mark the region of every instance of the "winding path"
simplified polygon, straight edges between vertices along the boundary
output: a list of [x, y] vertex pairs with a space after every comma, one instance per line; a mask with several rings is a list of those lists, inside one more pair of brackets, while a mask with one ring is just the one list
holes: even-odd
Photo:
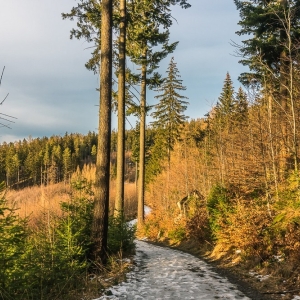
[[173, 299], [171, 300], [196, 299], [212, 300], [219, 299], [249, 299], [232, 284], [226, 279], [217, 274], [207, 263], [189, 254], [176, 250], [157, 246], [141, 241], [136, 241], [136, 247], [135, 266], [133, 270], [127, 274], [127, 281], [110, 288], [110, 296], [102, 296], [96, 300], [115, 299], [129, 299], [148, 300]]

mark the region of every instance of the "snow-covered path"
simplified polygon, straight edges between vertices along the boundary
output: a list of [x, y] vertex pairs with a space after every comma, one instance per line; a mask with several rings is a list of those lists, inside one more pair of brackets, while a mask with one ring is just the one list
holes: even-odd
[[127, 274], [127, 281], [109, 289], [112, 295], [108, 296], [103, 296], [97, 299], [140, 299], [151, 299], [155, 300], [164, 299], [202, 299], [206, 300], [225, 299], [251, 299], [247, 297], [226, 279], [215, 273], [207, 263], [189, 254], [179, 251], [167, 248], [157, 246], [141, 241], [136, 241], [136, 246], [135, 266], [133, 270]]

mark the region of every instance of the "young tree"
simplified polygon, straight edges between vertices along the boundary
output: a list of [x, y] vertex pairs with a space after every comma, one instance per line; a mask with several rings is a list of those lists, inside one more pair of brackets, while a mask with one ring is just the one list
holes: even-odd
[[71, 173], [72, 164], [71, 153], [70, 149], [68, 147], [64, 149], [62, 156], [63, 167], [64, 181], [67, 182], [70, 177]]

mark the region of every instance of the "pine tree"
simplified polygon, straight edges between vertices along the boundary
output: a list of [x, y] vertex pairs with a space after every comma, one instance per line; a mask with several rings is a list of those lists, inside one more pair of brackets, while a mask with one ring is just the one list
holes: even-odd
[[234, 91], [233, 84], [230, 76], [228, 72], [227, 72], [222, 91], [218, 99], [218, 102], [216, 108], [216, 116], [218, 120], [221, 127], [228, 125], [231, 120], [232, 115], [234, 111], [235, 104]]
[[237, 119], [238, 124], [245, 123], [246, 119], [247, 121], [248, 113], [248, 105], [247, 96], [243, 89], [240, 87], [236, 95], [235, 108], [234, 107], [236, 117], [234, 118]]
[[167, 76], [164, 80], [162, 84], [157, 90], [160, 94], [154, 97], [159, 99], [159, 103], [155, 107], [155, 112], [151, 113], [155, 121], [151, 123], [153, 124], [154, 128], [158, 129], [162, 138], [163, 138], [169, 161], [170, 159], [170, 152], [173, 148], [174, 143], [178, 140], [182, 126], [187, 118], [184, 114], [188, 104], [189, 103], [183, 99], [187, 99], [187, 97], [180, 95], [178, 91], [183, 91], [187, 89], [182, 84], [182, 82], [177, 65], [174, 61], [174, 57], [172, 57], [167, 70]]

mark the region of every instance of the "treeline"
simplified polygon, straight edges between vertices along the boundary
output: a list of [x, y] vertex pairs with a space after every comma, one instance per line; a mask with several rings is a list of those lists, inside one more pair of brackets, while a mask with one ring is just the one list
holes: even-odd
[[[76, 171], [77, 167], [82, 168], [84, 164], [88, 164], [95, 163], [97, 151], [97, 133], [90, 132], [86, 135], [76, 133], [66, 134], [63, 136], [55, 136], [39, 138], [29, 138], [22, 141], [7, 143], [5, 142], [0, 145], [0, 182], [5, 181], [8, 188], [21, 188], [34, 185], [45, 185], [57, 183], [63, 181], [69, 181], [71, 174]], [[125, 149], [128, 154], [126, 157], [127, 171], [132, 172], [135, 167], [134, 161], [138, 152], [138, 128], [125, 131]], [[117, 132], [113, 131], [111, 143], [112, 169], [112, 178], [115, 174], [117, 142]], [[148, 145], [152, 143], [153, 130], [149, 129], [147, 134], [149, 143]], [[127, 174], [126, 179], [133, 179]], [[131, 162], [131, 154], [133, 151], [133, 157]]]

